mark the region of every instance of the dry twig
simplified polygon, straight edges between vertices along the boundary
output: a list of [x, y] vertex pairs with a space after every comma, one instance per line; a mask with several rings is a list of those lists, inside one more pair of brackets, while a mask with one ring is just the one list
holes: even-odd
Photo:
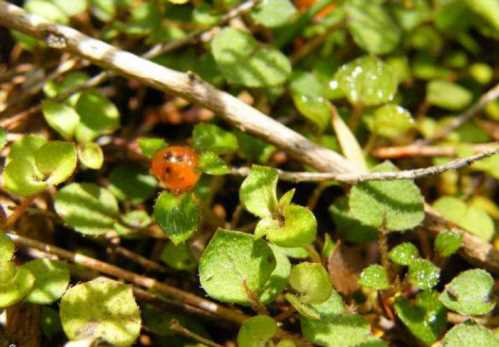
[[[318, 182], [332, 180], [350, 184], [354, 184], [369, 181], [388, 181], [386, 180], [416, 179], [428, 176], [437, 175], [446, 171], [462, 168], [480, 160], [499, 153], [499, 149], [495, 149], [480, 153], [476, 155], [464, 158], [457, 159], [445, 164], [423, 168], [410, 170], [405, 170], [394, 172], [383, 172], [361, 173], [347, 174], [308, 172], [292, 172], [276, 169], [281, 180], [283, 180], [297, 183], [302, 182]], [[243, 176], [247, 176], [250, 171], [249, 167], [231, 168], [231, 174]]]

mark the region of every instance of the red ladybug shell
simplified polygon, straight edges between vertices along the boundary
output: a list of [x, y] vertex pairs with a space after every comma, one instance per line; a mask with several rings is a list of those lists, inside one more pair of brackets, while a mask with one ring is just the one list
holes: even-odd
[[151, 170], [155, 177], [169, 190], [176, 194], [179, 194], [190, 190], [195, 186], [199, 179], [200, 175], [197, 170], [198, 162], [198, 154], [191, 148], [187, 146], [173, 145], [174, 146], [169, 146], [155, 153], [151, 163]]

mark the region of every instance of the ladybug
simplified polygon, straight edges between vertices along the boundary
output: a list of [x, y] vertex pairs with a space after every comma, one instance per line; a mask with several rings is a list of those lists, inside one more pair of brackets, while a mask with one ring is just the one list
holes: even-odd
[[196, 184], [200, 178], [200, 174], [197, 169], [198, 165], [198, 154], [191, 147], [178, 145], [172, 145], [158, 151], [154, 156], [151, 163], [151, 169], [153, 174], [167, 189], [176, 194], [179, 194], [191, 190]]

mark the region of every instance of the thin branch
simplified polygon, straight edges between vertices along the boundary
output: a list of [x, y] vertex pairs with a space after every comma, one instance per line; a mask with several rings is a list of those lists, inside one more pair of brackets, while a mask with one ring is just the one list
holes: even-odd
[[58, 247], [9, 232], [7, 234], [14, 242], [17, 246], [33, 248], [59, 257], [110, 276], [127, 281], [143, 288], [154, 290], [161, 294], [187, 304], [204, 310], [217, 315], [222, 319], [240, 324], [249, 317], [237, 310], [226, 307], [193, 294], [158, 281], [152, 278], [140, 275], [113, 265], [84, 255], [79, 253], [74, 253]]
[[[354, 184], [367, 181], [381, 181], [407, 179], [416, 179], [428, 176], [437, 175], [446, 171], [462, 168], [482, 159], [486, 158], [499, 153], [499, 148], [493, 150], [485, 151], [476, 155], [464, 158], [457, 159], [445, 164], [424, 168], [409, 170], [404, 170], [396, 172], [382, 172], [364, 173], [346, 174], [310, 172], [292, 172], [276, 169], [281, 180], [298, 183], [301, 182], [318, 182], [332, 180], [350, 184]], [[247, 176], [251, 170], [249, 167], [231, 168], [231, 174], [243, 176]]]
[[[458, 148], [455, 146], [428, 146], [409, 145], [407, 146], [402, 146], [380, 147], [375, 149], [370, 153], [375, 157], [383, 159], [396, 159], [412, 157], [452, 157], [458, 155]], [[499, 142], [491, 142], [493, 143], [474, 144], [468, 146], [472, 151], [477, 154], [482, 152], [499, 148]]]
[[0, 0], [0, 24], [12, 29], [17, 30], [45, 41], [49, 47], [66, 51], [88, 60], [100, 66], [126, 76], [136, 79], [149, 86], [180, 97], [201, 105], [213, 111], [218, 115], [241, 130], [251, 133], [285, 150], [292, 156], [300, 161], [321, 171], [341, 173], [351, 173], [356, 171], [355, 167], [342, 156], [335, 152], [312, 143], [302, 135], [290, 129], [227, 93], [215, 88], [192, 73], [182, 73], [165, 67], [125, 51], [116, 48], [104, 42], [89, 37], [67, 26], [52, 24], [40, 17], [29, 14], [19, 7]]
[[477, 114], [489, 103], [499, 97], [499, 84], [497, 84], [478, 99], [476, 103], [475, 103], [463, 113], [455, 117], [448, 126], [443, 129], [433, 136], [427, 139], [418, 141], [414, 144], [419, 145], [427, 145], [444, 138], [448, 136], [450, 133], [464, 124], [474, 117]]

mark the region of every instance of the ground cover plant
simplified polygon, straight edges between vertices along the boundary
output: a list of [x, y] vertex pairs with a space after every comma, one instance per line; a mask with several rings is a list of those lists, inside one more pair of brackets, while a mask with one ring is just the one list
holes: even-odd
[[210, 346], [268, 347], [499, 346], [498, 284], [499, 262], [498, 208], [499, 148], [499, 45], [499, 0], [73, 0], [0, 1], [0, 135], [1, 159], [0, 208], [0, 346]]

